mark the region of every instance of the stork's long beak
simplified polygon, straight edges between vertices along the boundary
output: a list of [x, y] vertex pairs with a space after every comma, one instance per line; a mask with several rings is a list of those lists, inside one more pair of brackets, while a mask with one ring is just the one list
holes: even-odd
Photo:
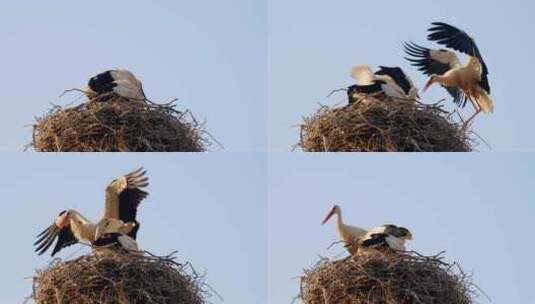
[[432, 77], [430, 78], [429, 79], [425, 85], [423, 89], [423, 92], [427, 92], [426, 91], [435, 81], [436, 80]]
[[334, 214], [335, 210], [335, 208], [334, 209], [333, 207], [327, 215], [322, 222], [322, 225], [326, 223]]

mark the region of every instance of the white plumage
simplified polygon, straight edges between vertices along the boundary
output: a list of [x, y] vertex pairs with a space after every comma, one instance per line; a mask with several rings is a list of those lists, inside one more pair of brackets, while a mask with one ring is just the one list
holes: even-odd
[[339, 237], [351, 255], [355, 255], [359, 250], [359, 248], [375, 248], [387, 246], [388, 248], [396, 250], [405, 250], [405, 241], [412, 239], [412, 235], [406, 228], [393, 225], [384, 225], [375, 227], [368, 230], [354, 226], [346, 225], [343, 221], [341, 208], [337, 205], [334, 205], [321, 223], [324, 224], [333, 216], [337, 216], [336, 230]]
[[370, 85], [374, 84], [377, 79], [376, 75], [374, 75], [370, 67], [366, 65], [360, 65], [352, 68], [351, 75], [351, 76], [355, 81], [356, 84], [362, 86]]
[[142, 167], [112, 181], [106, 188], [104, 213], [96, 225], [75, 210], [67, 210], [60, 213], [51, 225], [37, 236], [37, 240], [34, 244], [39, 255], [44, 254], [56, 240], [52, 256], [65, 247], [81, 242], [90, 244], [95, 247], [117, 245], [128, 250], [138, 250], [136, 239], [139, 223], [136, 219], [138, 205], [149, 194], [141, 188], [148, 187], [148, 180]]
[[380, 69], [374, 73], [368, 65], [360, 65], [352, 68], [351, 72], [351, 76], [355, 81], [356, 85], [350, 87], [349, 90], [356, 93], [367, 94], [379, 92], [383, 92], [388, 96], [401, 99], [408, 99], [415, 100], [418, 96], [418, 90], [415, 86], [411, 78], [399, 67], [390, 67], [380, 66]]
[[434, 50], [412, 43], [405, 43], [405, 52], [411, 57], [405, 58], [430, 78], [424, 87], [424, 91], [434, 83], [438, 83], [444, 87], [453, 98], [453, 102], [460, 107], [465, 107], [467, 100], [470, 100], [476, 112], [465, 122], [466, 126], [479, 112], [492, 113], [494, 108], [493, 102], [490, 96], [490, 87], [488, 77], [488, 69], [476, 44], [473, 38], [469, 36], [466, 32], [445, 23], [435, 22], [429, 30], [428, 39], [448, 47], [466, 54], [469, 56], [468, 62], [463, 66], [454, 52], [446, 50]]
[[135, 77], [133, 73], [127, 70], [121, 69], [109, 70], [99, 74], [91, 78], [88, 83], [88, 92], [91, 97], [96, 96], [96, 100], [105, 101], [110, 98], [99, 99], [98, 97], [103, 95], [107, 96], [107, 94], [112, 93], [124, 98], [134, 101], [145, 101], [146, 97], [144, 93], [141, 81]]

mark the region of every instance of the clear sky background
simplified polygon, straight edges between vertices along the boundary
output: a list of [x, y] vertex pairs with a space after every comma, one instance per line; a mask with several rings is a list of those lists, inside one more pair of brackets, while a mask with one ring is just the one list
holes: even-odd
[[[521, 0], [500, 1], [428, 0], [398, 1], [358, 1], [350, 0], [316, 1], [296, 0], [292, 1], [269, 0], [269, 84], [270, 99], [269, 122], [269, 145], [272, 150], [288, 151], [298, 140], [299, 129], [295, 126], [301, 122], [301, 117], [313, 113], [318, 107], [318, 103], [333, 105], [340, 103], [345, 97], [343, 92], [327, 99], [328, 92], [353, 84], [349, 75], [352, 65], [367, 64], [375, 68], [379, 65], [400, 66], [412, 77], [418, 87], [422, 88], [426, 80], [423, 75], [403, 59], [402, 42], [411, 40], [424, 46], [433, 47], [437, 45], [426, 41], [427, 31], [432, 21], [444, 21], [464, 29], [475, 38], [490, 71], [489, 79], [495, 106], [495, 113], [491, 115], [480, 114], [473, 127], [496, 150], [534, 150], [535, 139], [532, 135], [532, 114], [535, 110], [531, 92], [533, 63], [531, 59], [535, 49], [535, 44], [532, 38], [535, 21], [532, 14], [535, 8], [534, 2]], [[437, 86], [421, 96], [426, 103], [435, 102], [446, 97], [451, 100], [446, 91]], [[469, 117], [474, 111], [469, 103], [463, 112], [465, 117]]]
[[70, 95], [61, 99], [57, 98], [65, 89], [85, 87], [90, 76], [109, 69], [126, 68], [134, 72], [142, 81], [148, 98], [155, 101], [168, 101], [173, 98], [179, 98], [179, 107], [191, 109], [198, 119], [207, 121], [207, 128], [229, 151], [258, 150], [266, 148], [267, 74], [267, 14], [265, 1], [235, 0], [230, 4], [223, 1], [114, 1], [96, 0], [89, 2], [60, 0], [51, 2], [33, 1], [3, 1], [0, 5], [0, 68], [0, 99], [3, 105], [0, 117], [0, 151], [20, 151], [31, 139], [31, 128], [25, 127], [49, 109], [51, 103], [66, 105], [75, 100], [78, 95]]
[[[142, 202], [138, 215], [141, 226], [138, 236], [140, 247], [162, 256], [178, 249], [178, 261], [190, 261], [199, 272], [206, 272], [206, 280], [224, 299], [226, 303], [266, 303], [266, 257], [267, 253], [266, 234], [266, 180], [265, 157], [260, 154], [244, 153], [199, 155], [191, 154], [176, 155], [170, 154], [117, 154], [104, 157], [98, 154], [70, 155], [44, 155], [13, 153], [4, 153], [0, 159], [2, 192], [2, 202], [0, 206], [0, 228], [2, 232], [2, 242], [0, 282], [0, 303], [21, 303], [31, 292], [31, 277], [34, 269], [46, 266], [51, 260], [50, 255], [36, 256], [33, 245], [36, 234], [51, 224], [60, 211], [71, 208], [79, 211], [91, 220], [99, 218], [103, 209], [104, 191], [107, 184], [115, 178], [143, 165], [148, 171], [150, 195]], [[57, 256], [64, 258], [71, 258], [89, 251], [87, 247], [78, 245], [62, 250]], [[223, 303], [213, 296], [212, 303]]]
[[[535, 179], [533, 154], [494, 153], [463, 156], [448, 154], [419, 155], [383, 154], [352, 155], [348, 154], [332, 155], [274, 154], [270, 161], [269, 180], [268, 224], [269, 228], [268, 285], [269, 303], [288, 303], [299, 291], [299, 277], [304, 269], [314, 265], [319, 255], [339, 258], [346, 255], [344, 247], [339, 246], [327, 250], [328, 245], [337, 240], [334, 220], [324, 225], [320, 224], [334, 202], [341, 206], [345, 223], [366, 228], [387, 223], [403, 225], [412, 231], [415, 240], [408, 242], [408, 248], [429, 255], [445, 250], [447, 261], [458, 261], [467, 273], [473, 273], [474, 280], [491, 298], [494, 303], [535, 303], [533, 291], [533, 255], [532, 228], [535, 212], [533, 189]], [[480, 303], [490, 303], [484, 298], [480, 298]]]

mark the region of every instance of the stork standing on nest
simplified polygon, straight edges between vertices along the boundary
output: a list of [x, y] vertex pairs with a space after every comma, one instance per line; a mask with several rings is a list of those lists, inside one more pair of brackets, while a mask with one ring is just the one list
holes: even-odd
[[132, 72], [122, 69], [117, 69], [115, 70], [109, 70], [99, 74], [91, 78], [88, 83], [88, 97], [92, 98], [99, 101], [107, 101], [112, 93], [124, 98], [135, 101], [145, 101], [146, 97], [143, 90], [141, 81], [136, 78]]
[[433, 83], [438, 83], [444, 87], [450, 94], [453, 98], [453, 101], [458, 107], [464, 107], [468, 98], [470, 100], [476, 112], [464, 123], [465, 126], [477, 115], [482, 111], [486, 113], [493, 113], [493, 102], [490, 96], [490, 88], [488, 78], [488, 69], [476, 44], [473, 38], [469, 36], [466, 32], [445, 23], [435, 22], [429, 30], [428, 40], [433, 41], [452, 49], [463, 53], [469, 56], [467, 63], [463, 66], [454, 52], [443, 49], [437, 50], [426, 48], [413, 43], [405, 43], [405, 52], [412, 57], [406, 58], [410, 62], [426, 75], [428, 75], [429, 79], [424, 88], [425, 92]]
[[379, 70], [373, 73], [370, 67], [366, 65], [360, 65], [353, 68], [350, 76], [355, 80], [356, 84], [349, 87], [347, 91], [350, 104], [356, 101], [355, 94], [370, 94], [382, 92], [389, 97], [414, 100], [419, 97], [417, 88], [414, 85], [411, 78], [399, 67], [391, 67], [379, 66]]
[[96, 225], [74, 209], [60, 212], [52, 224], [38, 235], [34, 245], [38, 247], [34, 250], [40, 255], [47, 251], [56, 239], [56, 244], [52, 252], [52, 256], [65, 247], [78, 243], [88, 243], [96, 247], [118, 246], [128, 250], [138, 250], [136, 239], [140, 224], [136, 219], [137, 209], [141, 201], [149, 194], [140, 188], [148, 187], [148, 178], [144, 176], [146, 172], [141, 168], [111, 182], [106, 189], [105, 206], [104, 214]]
[[367, 230], [363, 228], [347, 225], [343, 222], [341, 209], [338, 205], [334, 205], [321, 223], [324, 224], [329, 221], [332, 216], [336, 215], [337, 217], [336, 229], [339, 237], [344, 243], [346, 248], [351, 255], [356, 255], [360, 248], [365, 248], [401, 250], [405, 251], [405, 242], [412, 239], [412, 235], [409, 230], [403, 227], [399, 227], [394, 225], [383, 225]]

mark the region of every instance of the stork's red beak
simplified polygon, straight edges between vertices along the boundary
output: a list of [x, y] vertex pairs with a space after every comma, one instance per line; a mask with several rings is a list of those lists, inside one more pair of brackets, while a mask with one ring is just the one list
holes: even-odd
[[431, 77], [427, 82], [424, 87], [423, 90], [423, 92], [427, 92], [426, 91], [435, 81], [433, 77]]
[[322, 222], [322, 225], [326, 223], [334, 214], [335, 210], [335, 208], [333, 207]]

